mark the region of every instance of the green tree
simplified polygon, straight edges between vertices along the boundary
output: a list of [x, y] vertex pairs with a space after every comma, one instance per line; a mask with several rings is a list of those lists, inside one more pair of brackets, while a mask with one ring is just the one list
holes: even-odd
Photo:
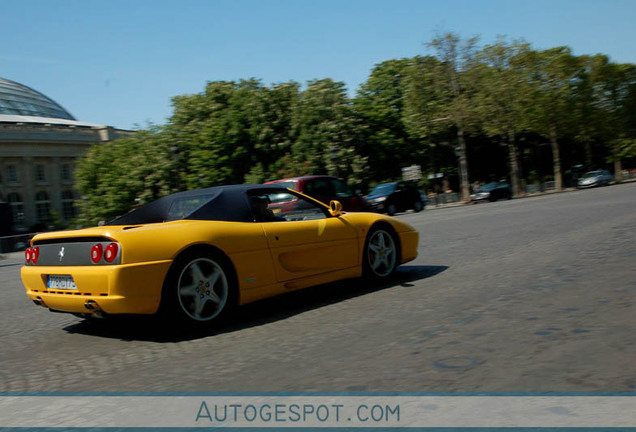
[[448, 91], [436, 76], [443, 70], [441, 63], [433, 56], [419, 56], [413, 58], [406, 76], [406, 87], [404, 95], [404, 106], [403, 121], [410, 136], [414, 137], [416, 141], [420, 142], [428, 156], [429, 170], [434, 173], [439, 172], [442, 167], [436, 157], [439, 153], [439, 142], [447, 141], [452, 128], [446, 108], [446, 104], [448, 100]]
[[321, 174], [325, 173], [346, 179], [354, 186], [358, 186], [366, 181], [367, 161], [358, 151], [362, 142], [364, 125], [348, 97], [344, 83], [325, 79], [308, 82], [308, 86], [300, 95], [293, 117], [293, 128], [296, 139], [292, 145], [291, 158], [296, 166], [309, 166], [308, 171], [302, 174]]
[[447, 33], [436, 37], [427, 45], [435, 51], [439, 66], [434, 69], [434, 76], [441, 91], [440, 96], [445, 97], [444, 103], [439, 105], [442, 109], [437, 115], [442, 118], [447, 117], [449, 122], [456, 128], [458, 144], [456, 149], [459, 161], [461, 197], [463, 201], [468, 201], [470, 191], [465, 133], [467, 128], [474, 122], [475, 117], [472, 100], [475, 87], [468, 77], [467, 72], [474, 64], [476, 52], [477, 37], [462, 40], [457, 34]]
[[609, 57], [602, 55], [589, 56], [585, 55], [574, 58], [579, 64], [577, 74], [572, 81], [573, 108], [570, 114], [576, 123], [575, 140], [582, 145], [584, 154], [584, 165], [588, 168], [593, 167], [593, 153], [592, 144], [594, 140], [603, 140], [604, 124], [607, 120], [607, 113], [599, 103], [603, 97], [599, 91], [603, 86], [605, 80], [604, 76], [609, 64]]
[[101, 221], [107, 221], [126, 213], [135, 207], [153, 201], [174, 191], [176, 187], [176, 164], [170, 152], [170, 144], [159, 130], [153, 129], [146, 131], [141, 131], [132, 136], [119, 139], [111, 143], [93, 146], [83, 159], [79, 159], [76, 171], [76, 185], [83, 198], [78, 204], [80, 212], [78, 223], [85, 225], [94, 225]]
[[404, 105], [408, 82], [408, 75], [414, 59], [386, 60], [375, 66], [366, 82], [361, 86], [354, 101], [354, 107], [362, 116], [365, 125], [366, 138], [362, 149], [363, 155], [368, 157], [370, 175], [376, 179], [389, 179], [398, 177], [401, 173], [400, 168], [410, 165], [418, 160], [422, 153], [416, 140], [412, 139], [405, 124]]
[[233, 168], [230, 157], [234, 151], [230, 142], [228, 110], [231, 97], [236, 84], [232, 82], [209, 82], [204, 93], [178, 96], [172, 99], [174, 111], [167, 125], [167, 130], [174, 138], [180, 162], [180, 175], [184, 189], [193, 189], [215, 185], [223, 184], [230, 181], [233, 173]]
[[597, 103], [604, 112], [604, 126], [606, 141], [610, 149], [610, 159], [614, 164], [615, 179], [620, 182], [622, 178], [622, 158], [629, 157], [632, 139], [636, 138], [636, 116], [634, 112], [636, 108], [636, 66], [632, 64], [624, 64], [606, 63], [602, 74], [603, 78], [598, 86]]
[[531, 85], [532, 91], [530, 99], [532, 103], [532, 109], [528, 111], [528, 116], [530, 128], [539, 134], [549, 138], [552, 150], [554, 179], [557, 190], [563, 190], [563, 184], [559, 137], [566, 134], [572, 123], [571, 113], [573, 106], [573, 86], [580, 66], [568, 47], [558, 47], [541, 51], [530, 51], [525, 54], [523, 60], [529, 67], [528, 81]]
[[292, 119], [294, 111], [299, 99], [299, 84], [292, 82], [275, 85], [270, 88], [264, 88], [260, 96], [259, 121], [253, 127], [254, 150], [252, 156], [251, 169], [245, 180], [251, 183], [258, 183], [275, 179], [275, 172], [280, 165], [279, 161], [291, 152], [291, 148], [294, 138], [292, 127]]
[[474, 99], [474, 108], [478, 113], [481, 127], [486, 134], [491, 137], [499, 137], [507, 148], [511, 182], [515, 195], [519, 195], [521, 191], [520, 170], [516, 137], [525, 127], [526, 108], [528, 105], [527, 98], [529, 91], [528, 83], [524, 79], [528, 70], [524, 59], [525, 55], [530, 49], [529, 45], [522, 41], [509, 43], [501, 38], [497, 43], [484, 47], [477, 55], [477, 62], [469, 72], [473, 80], [479, 83]]
[[184, 169], [182, 175], [185, 186], [189, 189], [224, 184], [241, 183], [245, 181], [260, 182], [267, 179], [272, 165], [280, 158], [291, 151], [292, 135], [292, 114], [298, 98], [298, 84], [292, 82], [278, 85], [271, 88], [262, 85], [260, 81], [253, 79], [237, 82], [209, 82], [203, 94], [180, 96], [173, 98], [174, 113], [169, 122], [168, 129], [176, 142]]

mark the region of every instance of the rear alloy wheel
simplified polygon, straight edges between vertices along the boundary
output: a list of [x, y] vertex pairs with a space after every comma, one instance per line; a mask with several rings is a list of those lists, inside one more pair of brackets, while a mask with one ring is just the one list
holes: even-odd
[[419, 212], [423, 210], [423, 205], [421, 201], [415, 201], [413, 205], [413, 208], [415, 212]]
[[235, 283], [231, 269], [224, 258], [217, 254], [197, 254], [189, 253], [177, 259], [170, 270], [163, 289], [161, 310], [178, 322], [198, 326], [206, 325], [221, 320], [232, 309], [236, 302]]
[[223, 268], [215, 261], [209, 258], [200, 257], [189, 262], [181, 271], [177, 282], [178, 298], [182, 312], [189, 318], [195, 321], [204, 322], [211, 321], [222, 313], [228, 301], [229, 291], [229, 284]]
[[391, 275], [397, 266], [398, 254], [398, 250], [395, 239], [391, 233], [383, 228], [379, 227], [372, 230], [368, 235], [364, 251], [364, 272], [366, 276], [377, 279], [385, 278]]

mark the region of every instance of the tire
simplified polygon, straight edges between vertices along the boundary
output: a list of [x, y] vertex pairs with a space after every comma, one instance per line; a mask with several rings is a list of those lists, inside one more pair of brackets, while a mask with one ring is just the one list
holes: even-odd
[[387, 278], [394, 272], [398, 265], [399, 257], [399, 248], [395, 236], [390, 228], [383, 226], [375, 226], [370, 231], [367, 236], [363, 253], [363, 275], [368, 278], [377, 280]]
[[195, 253], [186, 253], [175, 260], [165, 280], [162, 295], [161, 311], [178, 323], [194, 326], [204, 326], [221, 321], [236, 305], [236, 289], [235, 276], [227, 259], [218, 253], [201, 252]]
[[415, 201], [413, 205], [413, 208], [415, 212], [419, 212], [423, 210], [423, 205], [421, 201]]
[[387, 214], [390, 216], [394, 216], [397, 212], [397, 208], [395, 204], [390, 204], [387, 208]]

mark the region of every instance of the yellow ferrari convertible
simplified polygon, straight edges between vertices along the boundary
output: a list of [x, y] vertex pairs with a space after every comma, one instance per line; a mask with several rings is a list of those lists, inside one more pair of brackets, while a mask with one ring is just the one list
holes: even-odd
[[87, 229], [37, 234], [25, 252], [26, 263], [20, 272], [28, 296], [36, 304], [54, 311], [71, 313], [84, 317], [98, 317], [117, 314], [164, 314], [171, 319], [197, 324], [211, 323], [225, 316], [236, 306], [290, 291], [342, 279], [365, 276], [371, 279], [381, 279], [390, 276], [399, 264], [413, 260], [417, 256], [418, 234], [410, 225], [398, 219], [374, 213], [343, 213], [339, 202], [333, 200], [329, 206], [292, 190], [269, 185], [234, 185], [175, 193], [136, 209], [102, 226]]

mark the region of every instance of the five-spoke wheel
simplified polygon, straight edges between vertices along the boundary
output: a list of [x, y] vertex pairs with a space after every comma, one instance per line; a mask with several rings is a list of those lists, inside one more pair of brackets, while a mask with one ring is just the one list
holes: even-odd
[[364, 270], [366, 275], [375, 278], [384, 278], [390, 276], [396, 268], [398, 261], [398, 247], [392, 233], [382, 227], [376, 227], [369, 232], [366, 243], [364, 253]]
[[200, 325], [210, 323], [218, 320], [232, 307], [235, 297], [235, 290], [232, 275], [225, 260], [215, 254], [197, 254], [189, 253], [177, 259], [167, 277], [163, 292], [162, 305], [163, 309], [179, 321]]
[[199, 321], [208, 321], [213, 319], [221, 313], [227, 301], [228, 297], [229, 288], [227, 279], [223, 269], [220, 265], [211, 259], [207, 258], [196, 258], [187, 264], [182, 270], [177, 282], [179, 304], [185, 314], [194, 320]]

